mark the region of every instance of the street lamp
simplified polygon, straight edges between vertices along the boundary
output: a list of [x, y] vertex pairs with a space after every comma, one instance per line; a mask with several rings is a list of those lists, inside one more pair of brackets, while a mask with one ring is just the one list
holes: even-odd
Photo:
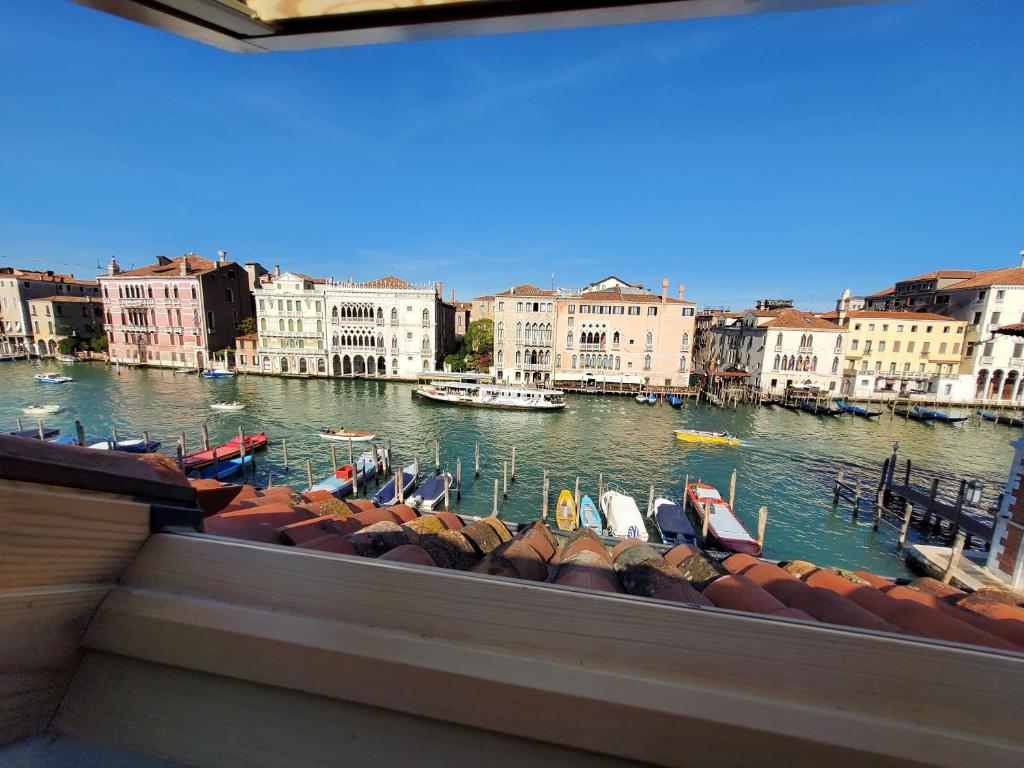
[[966, 493], [965, 497], [968, 504], [972, 506], [975, 506], [979, 504], [981, 500], [981, 495], [982, 483], [976, 480], [970, 480], [966, 486]]

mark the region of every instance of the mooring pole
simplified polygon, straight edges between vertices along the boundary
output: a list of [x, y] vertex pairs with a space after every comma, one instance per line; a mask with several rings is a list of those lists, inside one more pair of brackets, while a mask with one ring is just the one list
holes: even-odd
[[434, 440], [435, 471], [440, 472], [440, 459], [439, 444], [439, 440]]
[[313, 479], [311, 460], [306, 459], [306, 465], [308, 488], [307, 490], [312, 489], [314, 484]]
[[287, 439], [282, 439], [283, 459], [283, 463], [285, 472], [287, 473], [288, 467], [288, 458]]
[[201, 428], [204, 452], [210, 450], [210, 444], [209, 437], [208, 426], [204, 423]]
[[942, 578], [942, 583], [948, 585], [951, 581], [957, 569], [965, 543], [966, 537], [963, 533], [957, 532], [955, 542], [951, 550], [949, 562]]
[[734, 506], [737, 475], [737, 471], [734, 469], [731, 474], [729, 492], [729, 502], [730, 508]]
[[757, 532], [758, 546], [763, 549], [766, 527], [768, 516], [768, 508], [765, 506], [760, 506], [758, 514], [758, 527]]
[[511, 473], [510, 478], [513, 483], [515, 481], [516, 471], [516, 447], [513, 445], [511, 455]]
[[334, 473], [336, 474], [338, 468], [337, 466], [336, 449], [336, 445], [332, 443], [330, 446], [330, 450], [332, 462], [332, 468]]
[[910, 524], [913, 511], [913, 505], [909, 502], [905, 502], [905, 508], [903, 520], [899, 533], [897, 550], [897, 554], [902, 554], [904, 548], [907, 535]]
[[492, 512], [492, 516], [498, 517], [498, 502], [499, 482], [497, 478], [495, 478], [494, 483], [493, 499]]
[[474, 448], [474, 467], [475, 477], [478, 478], [480, 473], [480, 448], [479, 441], [476, 441]]
[[542, 491], [542, 510], [541, 519], [546, 522], [548, 517], [548, 506], [549, 502], [548, 493], [548, 470], [543, 470]]
[[455, 490], [456, 494], [456, 499], [458, 502], [461, 498], [462, 476], [462, 470], [461, 457], [456, 458], [456, 486]]
[[450, 511], [450, 477], [446, 472], [443, 476], [444, 486], [444, 507], [445, 511]]
[[502, 489], [503, 497], [507, 499], [508, 485], [508, 462], [504, 460], [503, 464]]

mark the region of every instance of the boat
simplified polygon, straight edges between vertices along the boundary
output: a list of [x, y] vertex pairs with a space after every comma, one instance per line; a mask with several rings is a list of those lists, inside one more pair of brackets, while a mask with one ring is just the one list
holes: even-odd
[[576, 529], [578, 525], [578, 515], [573, 493], [567, 489], [563, 489], [558, 496], [555, 509], [555, 518], [558, 529], [564, 531], [572, 531]]
[[686, 501], [703, 526], [704, 516], [708, 516], [708, 534], [725, 550], [738, 553], [743, 553], [756, 557], [761, 556], [761, 547], [748, 531], [715, 487], [701, 482], [695, 482], [688, 485], [686, 489]]
[[73, 355], [66, 355], [60, 354], [56, 356], [56, 361], [67, 364], [73, 363], [77, 363], [80, 359]]
[[920, 406], [914, 406], [915, 410], [922, 414], [931, 418], [939, 422], [952, 424], [966, 421], [969, 417], [965, 415], [963, 416], [954, 416], [944, 412], [932, 409], [927, 409]]
[[88, 448], [99, 450], [111, 450], [132, 453], [152, 453], [158, 450], [161, 446], [161, 442], [156, 440], [132, 439], [123, 440], [119, 439], [115, 441], [114, 437], [109, 437], [100, 441], [90, 444]]
[[427, 477], [416, 489], [413, 495], [407, 502], [409, 506], [421, 513], [430, 511], [443, 502], [445, 485], [446, 480], [447, 482], [450, 496], [455, 493], [455, 484], [450, 472], [444, 471]]
[[[240, 450], [238, 437], [234, 436], [225, 443], [217, 447], [192, 453], [183, 457], [183, 466], [186, 471], [203, 467], [213, 464], [215, 459], [214, 452], [218, 461], [223, 461], [240, 455]], [[268, 440], [266, 433], [260, 433], [245, 436], [245, 447], [246, 453], [266, 447]]]
[[326, 490], [338, 498], [342, 498], [351, 494], [353, 490], [353, 480], [357, 479], [360, 488], [365, 488], [366, 481], [376, 476], [378, 463], [382, 463], [384, 459], [384, 449], [377, 449], [377, 461], [375, 462], [373, 453], [365, 453], [355, 459], [355, 478], [352, 464], [346, 464], [335, 471], [332, 475], [313, 486], [310, 491]]
[[33, 377], [38, 383], [52, 384], [59, 384], [72, 382], [73, 378], [61, 375], [56, 372], [46, 372], [48, 373], [37, 374]]
[[418, 386], [413, 392], [414, 396], [430, 401], [448, 404], [476, 407], [506, 409], [541, 410], [558, 410], [566, 407], [564, 392], [560, 390], [554, 390], [484, 384], [437, 381], [433, 381], [428, 384]]
[[62, 406], [57, 404], [41, 405], [37, 403], [33, 403], [22, 409], [24, 413], [28, 415], [41, 416], [56, 414], [62, 411]]
[[657, 395], [653, 393], [649, 393], [646, 399], [648, 404], [652, 405], [657, 403]]
[[722, 445], [739, 446], [741, 443], [740, 439], [726, 431], [713, 432], [697, 430], [684, 429], [674, 431], [676, 438], [683, 441], [693, 443]]
[[196, 369], [186, 368], [184, 367], [174, 368], [173, 372], [177, 374], [192, 374], [196, 372]]
[[355, 430], [335, 429], [324, 427], [319, 432], [320, 438], [326, 440], [335, 440], [349, 442], [357, 442], [368, 441], [374, 439], [376, 435], [372, 432]]
[[[395, 476], [386, 482], [374, 496], [372, 500], [378, 506], [383, 507], [392, 506], [399, 503], [399, 497], [395, 490]], [[401, 500], [410, 499], [410, 493], [416, 484], [418, 466], [414, 463], [406, 466], [402, 472], [402, 489]]]
[[866, 418], [873, 418], [881, 415], [882, 411], [873, 411], [866, 407], [848, 403], [843, 400], [837, 400], [836, 405], [842, 412]]
[[659, 497], [654, 500], [651, 516], [661, 537], [663, 543], [671, 545], [683, 543], [691, 545], [696, 545], [698, 541], [697, 535], [682, 506], [664, 497]]
[[599, 534], [603, 533], [603, 526], [600, 514], [596, 506], [590, 497], [585, 495], [581, 499], [578, 512], [579, 516], [578, 524], [580, 528], [589, 528]]
[[1024, 419], [1018, 417], [984, 411], [979, 409], [977, 412], [982, 419], [1000, 424], [1015, 427], [1024, 427]]
[[640, 393], [636, 395], [635, 400], [637, 403], [646, 404], [647, 402], [647, 397], [644, 393]]
[[802, 400], [797, 403], [798, 408], [802, 411], [813, 415], [826, 416], [836, 416], [842, 414], [843, 410], [839, 408], [833, 407], [827, 402], [823, 404], [817, 401]]
[[675, 409], [680, 409], [684, 402], [682, 397], [673, 394], [669, 394], [666, 398], [670, 406]]
[[64, 445], [78, 445], [77, 438], [71, 435], [67, 435], [63, 436], [58, 436], [53, 438], [49, 438], [45, 441], [55, 444]]
[[902, 408], [894, 405], [892, 409], [895, 416], [926, 423], [935, 421], [937, 418], [922, 411], [916, 406], [909, 408]]
[[19, 437], [49, 440], [59, 435], [59, 429], [53, 428], [35, 428], [31, 429], [25, 429], [12, 431], [8, 433], [9, 435]]
[[649, 536], [641, 515], [633, 498], [629, 496], [613, 490], [607, 490], [600, 498], [601, 510], [607, 522], [608, 531], [610, 535], [623, 538], [636, 538], [646, 542]]
[[251, 465], [254, 456], [248, 452], [244, 457], [238, 456], [194, 470], [190, 473], [190, 477], [197, 479], [213, 479], [222, 481], [232, 477], [242, 472], [244, 467]]
[[228, 369], [218, 368], [220, 369], [209, 369], [203, 370], [201, 374], [204, 378], [216, 379], [232, 377], [236, 374]]
[[243, 410], [246, 406], [244, 404], [237, 401], [231, 402], [220, 401], [215, 403], [210, 404], [210, 408], [219, 411], [238, 411]]

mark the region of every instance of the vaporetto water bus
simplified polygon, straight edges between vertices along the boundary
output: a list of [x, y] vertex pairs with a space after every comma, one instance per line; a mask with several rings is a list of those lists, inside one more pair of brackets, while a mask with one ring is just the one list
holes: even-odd
[[432, 381], [428, 384], [422, 384], [414, 390], [414, 394], [424, 399], [442, 403], [475, 407], [511, 409], [546, 410], [555, 410], [564, 408], [566, 404], [564, 392], [557, 390], [502, 386], [493, 384], [477, 383], [465, 383], [442, 381]]

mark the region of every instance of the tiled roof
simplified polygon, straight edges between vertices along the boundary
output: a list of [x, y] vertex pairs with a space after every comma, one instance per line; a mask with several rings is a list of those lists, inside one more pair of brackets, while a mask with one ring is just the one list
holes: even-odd
[[964, 322], [938, 314], [929, 312], [894, 311], [872, 310], [857, 310], [848, 312], [846, 316], [850, 318], [881, 319], [929, 320], [951, 322], [949, 323]]
[[30, 299], [29, 302], [49, 302], [54, 301], [62, 303], [90, 303], [97, 304], [102, 303], [101, 297], [97, 296], [76, 295], [62, 294], [55, 294], [49, 296]]
[[784, 309], [763, 327], [776, 328], [839, 330], [838, 326], [823, 319], [796, 309]]
[[[103, 275], [101, 279], [111, 279], [145, 277], [181, 277], [181, 262], [185, 260], [188, 276], [199, 276], [216, 270], [218, 266], [216, 262], [191, 254], [176, 258], [162, 258], [154, 264], [136, 269], [125, 271], [109, 276]], [[226, 262], [222, 267], [228, 264], [234, 265], [234, 262]]]
[[931, 579], [919, 579], [905, 587], [869, 573], [830, 570], [802, 561], [773, 565], [739, 553], [719, 561], [692, 546], [679, 545], [662, 554], [639, 540], [627, 539], [610, 549], [591, 530], [579, 530], [567, 539], [553, 535], [541, 521], [511, 529], [496, 517], [467, 518], [448, 512], [421, 515], [406, 505], [378, 509], [368, 500], [341, 501], [325, 491], [297, 493], [284, 486], [261, 492], [250, 486], [226, 486], [214, 481], [193, 481], [207, 516], [203, 526], [206, 534], [429, 567], [437, 567], [677, 602], [959, 642], [1018, 652], [1024, 649], [1024, 608], [968, 595]]
[[411, 289], [415, 287], [411, 284], [393, 276], [387, 276], [367, 281], [359, 284], [360, 287], [391, 289]]
[[279, 277], [266, 276], [264, 277], [269, 277], [271, 282], [276, 282], [289, 276], [298, 278], [306, 282], [310, 282], [316, 284], [326, 284], [327, 280], [326, 278], [319, 278], [310, 276], [305, 274], [292, 271], [288, 271]]
[[473, 299], [474, 302], [481, 301], [481, 302], [486, 301], [494, 301], [494, 295], [485, 295], [483, 296], [478, 296]]
[[890, 286], [890, 287], [869, 295], [865, 296], [865, 299], [876, 298], [895, 294], [895, 286]]
[[1024, 285], [1024, 268], [1018, 267], [1005, 268], [975, 272], [971, 278], [947, 287], [948, 290], [959, 290], [968, 288], [983, 287], [998, 285]]
[[30, 270], [26, 270], [14, 267], [0, 267], [0, 274], [5, 274], [10, 276], [28, 280], [66, 284], [95, 286], [99, 286], [96, 280], [83, 280], [75, 278], [71, 274], [49, 273], [44, 271]]
[[932, 279], [970, 278], [979, 273], [972, 270], [936, 270], [931, 272], [897, 281], [900, 282], [913, 282]]
[[[661, 294], [625, 290], [617, 288], [586, 292], [577, 298], [580, 303], [587, 303], [593, 301], [607, 301], [645, 303], [662, 303]], [[665, 303], [676, 304], [694, 304], [694, 302], [687, 301], [676, 298], [666, 297]]]
[[530, 284], [520, 284], [506, 291], [494, 294], [497, 296], [507, 297], [512, 296], [549, 296], [553, 295], [553, 291], [542, 289]]
[[254, 340], [252, 341], [258, 340], [258, 332], [249, 333], [235, 337], [236, 341], [239, 340]]
[[1024, 336], [1024, 323], [1017, 323], [1015, 324], [1009, 324], [1000, 326], [994, 333], [999, 334], [1014, 336]]

